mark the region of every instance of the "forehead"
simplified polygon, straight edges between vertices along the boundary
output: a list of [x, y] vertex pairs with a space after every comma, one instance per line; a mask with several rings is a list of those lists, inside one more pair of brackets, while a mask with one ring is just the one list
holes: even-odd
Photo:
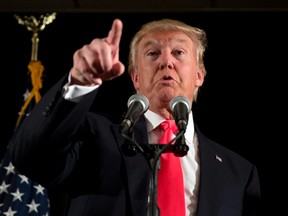
[[194, 46], [194, 44], [191, 38], [186, 34], [184, 32], [178, 31], [153, 30], [145, 34], [141, 40], [139, 44], [140, 47], [144, 47], [155, 44], [165, 45], [166, 44], [171, 44], [175, 43], [176, 44], [180, 43], [185, 44], [189, 46]]

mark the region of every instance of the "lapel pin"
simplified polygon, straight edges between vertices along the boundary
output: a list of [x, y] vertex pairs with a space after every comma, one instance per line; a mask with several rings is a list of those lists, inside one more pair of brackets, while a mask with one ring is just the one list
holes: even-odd
[[215, 155], [216, 160], [219, 160], [217, 161], [222, 162], [222, 158], [217, 155]]

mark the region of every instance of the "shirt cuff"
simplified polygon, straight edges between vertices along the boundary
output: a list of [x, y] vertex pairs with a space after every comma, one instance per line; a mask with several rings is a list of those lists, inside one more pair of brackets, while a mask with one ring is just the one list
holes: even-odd
[[98, 88], [99, 86], [100, 85], [92, 86], [86, 86], [74, 85], [70, 85], [68, 82], [63, 88], [63, 97], [67, 100], [74, 102], [78, 102], [86, 95], [92, 91]]

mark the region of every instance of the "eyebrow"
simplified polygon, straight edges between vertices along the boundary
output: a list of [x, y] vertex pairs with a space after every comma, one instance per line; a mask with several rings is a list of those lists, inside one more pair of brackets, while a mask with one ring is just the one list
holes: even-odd
[[[156, 44], [155, 45], [159, 44], [158, 41], [152, 38], [152, 39], [147, 40], [143, 45], [144, 48], [149, 46], [150, 45]], [[188, 41], [187, 39], [177, 38], [171, 38], [173, 39], [168, 39], [169, 43], [171, 42], [184, 43], [186, 44]]]

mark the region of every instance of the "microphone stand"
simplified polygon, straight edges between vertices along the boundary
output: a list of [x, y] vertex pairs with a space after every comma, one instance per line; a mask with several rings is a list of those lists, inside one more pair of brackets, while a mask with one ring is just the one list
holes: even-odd
[[[125, 151], [131, 155], [135, 155], [135, 153], [146, 153], [146, 155], [149, 155], [149, 164], [151, 169], [152, 175], [151, 179], [150, 184], [149, 200], [147, 208], [147, 216], [160, 216], [160, 210], [157, 204], [157, 193], [158, 171], [161, 165], [159, 160], [162, 153], [173, 152], [175, 156], [182, 157], [187, 155], [189, 148], [186, 144], [184, 135], [185, 131], [179, 131], [173, 139], [169, 143], [165, 144], [152, 144], [144, 145], [139, 144], [131, 137], [126, 134], [122, 133], [123, 137], [129, 140], [129, 143], [124, 147], [126, 147]], [[175, 144], [171, 144], [175, 141]]]

